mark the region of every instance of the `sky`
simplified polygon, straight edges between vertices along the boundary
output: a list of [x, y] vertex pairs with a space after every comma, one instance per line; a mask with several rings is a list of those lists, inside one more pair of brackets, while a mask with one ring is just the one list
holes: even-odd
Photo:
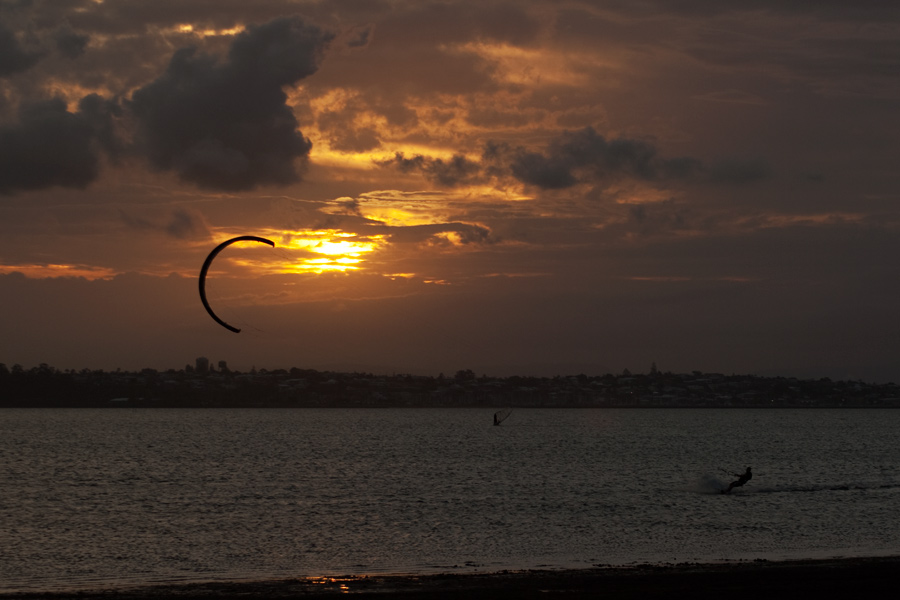
[[[900, 382], [900, 5], [881, 1], [671, 0], [517, 1], [349, 0], [0, 0], [0, 363], [67, 369], [181, 369], [201, 355], [234, 368], [303, 368], [434, 375], [468, 369], [488, 376], [589, 374], [693, 371]], [[241, 235], [262, 236], [276, 245], [240, 242], [219, 253], [208, 272], [207, 294], [216, 314], [243, 331], [234, 334], [212, 320], [200, 302], [197, 277], [206, 255], [220, 242]]]

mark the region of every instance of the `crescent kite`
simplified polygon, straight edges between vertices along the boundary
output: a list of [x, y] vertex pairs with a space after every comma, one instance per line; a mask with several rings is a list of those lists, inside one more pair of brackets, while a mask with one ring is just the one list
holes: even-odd
[[205, 282], [208, 270], [213, 260], [219, 252], [228, 246], [234, 243], [244, 241], [251, 241], [263, 243], [275, 247], [275, 243], [265, 238], [250, 235], [236, 237], [223, 242], [213, 249], [206, 258], [201, 269], [199, 277], [199, 291], [201, 300], [205, 309], [214, 320], [221, 325], [232, 332], [239, 333], [241, 330], [225, 322], [216, 315], [210, 306], [207, 300], [205, 290]]

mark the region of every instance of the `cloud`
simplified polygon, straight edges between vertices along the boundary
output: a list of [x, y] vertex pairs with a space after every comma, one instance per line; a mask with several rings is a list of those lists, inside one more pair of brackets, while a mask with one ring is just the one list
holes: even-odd
[[91, 94], [80, 101], [78, 113], [69, 112], [65, 102], [60, 98], [23, 104], [20, 108], [16, 124], [0, 128], [0, 194], [11, 194], [19, 191], [41, 189], [56, 186], [84, 188], [98, 176], [101, 148], [112, 149], [115, 145], [112, 123], [115, 105]]
[[[373, 226], [369, 228], [373, 232], [384, 233], [391, 236], [392, 242], [402, 244], [440, 243], [449, 245], [451, 240], [459, 245], [480, 244], [488, 244], [495, 241], [489, 229], [481, 225], [455, 222], [434, 224], [414, 225], [401, 227], [381, 226]], [[446, 234], [452, 234], [449, 238]]]
[[80, 57], [84, 52], [86, 47], [90, 40], [90, 36], [79, 34], [72, 30], [70, 26], [66, 25], [59, 28], [54, 35], [54, 41], [57, 49], [64, 57], [72, 59]]
[[182, 179], [207, 188], [225, 190], [244, 190], [267, 184], [284, 185], [300, 180], [296, 163], [305, 164], [312, 145], [298, 130], [298, 124], [282, 89], [314, 73], [324, 50], [333, 36], [295, 17], [283, 17], [260, 26], [252, 26], [235, 38], [223, 62], [191, 48], [178, 49], [162, 77], [134, 92], [130, 107], [138, 123], [138, 145], [157, 169], [174, 171]]
[[369, 44], [372, 34], [373, 27], [369, 26], [362, 29], [352, 32], [353, 37], [346, 42], [346, 45], [351, 48], [363, 47]]
[[333, 149], [344, 152], [365, 152], [378, 147], [381, 143], [376, 129], [368, 124], [358, 125], [356, 121], [358, 116], [366, 114], [369, 109], [361, 98], [353, 96], [337, 102], [333, 101], [328, 103], [328, 108], [318, 113], [316, 120], [316, 124], [319, 130], [328, 141], [329, 146]]
[[676, 168], [669, 165], [670, 161], [659, 158], [655, 146], [646, 141], [622, 138], [608, 140], [590, 127], [573, 132], [564, 132], [550, 143], [546, 150], [537, 152], [518, 148], [511, 151], [509, 169], [517, 180], [545, 189], [557, 189], [569, 187], [584, 181], [597, 182], [610, 181], [624, 177], [648, 180], [679, 174], [689, 175], [691, 168], [685, 169], [692, 163], [677, 158]]
[[[27, 14], [31, 3], [20, 3], [11, 10], [6, 6], [0, 6], [0, 10], [11, 22], [5, 25], [0, 22], [0, 77], [7, 77], [27, 71], [55, 51], [67, 58], [73, 59], [81, 56], [90, 40], [90, 36], [75, 32], [68, 22], [64, 22], [51, 32], [42, 28], [56, 19], [44, 13], [39, 20]], [[27, 28], [27, 33], [24, 37], [25, 45], [14, 32], [18, 29]]]
[[384, 166], [394, 165], [402, 172], [421, 171], [426, 178], [442, 186], [451, 187], [467, 183], [471, 183], [481, 175], [482, 167], [479, 163], [470, 160], [460, 154], [455, 155], [446, 161], [440, 158], [433, 158], [418, 154], [408, 158], [401, 152], [397, 152], [393, 158], [383, 161], [376, 161], [379, 165]]
[[7, 77], [26, 70], [33, 66], [40, 58], [40, 54], [33, 52], [29, 52], [23, 49], [16, 38], [13, 32], [0, 24], [0, 77]]
[[125, 212], [119, 213], [123, 221], [130, 229], [139, 230], [160, 231], [173, 238], [181, 240], [205, 238], [209, 236], [209, 230], [201, 214], [183, 209], [176, 209], [162, 219], [150, 219], [139, 216], [133, 216]]
[[693, 178], [719, 183], [743, 184], [759, 180], [767, 176], [769, 168], [761, 161], [723, 161], [708, 168], [698, 159], [690, 157], [662, 158], [653, 144], [648, 141], [624, 138], [607, 139], [589, 126], [580, 130], [561, 132], [542, 149], [534, 149], [489, 141], [485, 146], [480, 161], [473, 161], [459, 153], [448, 160], [417, 155], [410, 158], [399, 152], [391, 159], [377, 163], [383, 166], [393, 166], [403, 172], [419, 171], [429, 180], [447, 187], [483, 181], [490, 177], [511, 177], [525, 184], [548, 190], [569, 188], [582, 183], [594, 185], [610, 184], [622, 179], [645, 181], [661, 181]]

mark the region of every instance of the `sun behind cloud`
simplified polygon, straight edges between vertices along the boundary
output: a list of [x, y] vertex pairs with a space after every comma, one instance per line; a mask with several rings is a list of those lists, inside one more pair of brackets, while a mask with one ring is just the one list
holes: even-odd
[[257, 267], [271, 273], [316, 273], [358, 271], [362, 269], [365, 257], [387, 244], [384, 235], [362, 236], [356, 233], [332, 229], [325, 230], [303, 230], [271, 231], [264, 234], [276, 240], [276, 249], [280, 249], [275, 260], [267, 259], [263, 262], [254, 261]]

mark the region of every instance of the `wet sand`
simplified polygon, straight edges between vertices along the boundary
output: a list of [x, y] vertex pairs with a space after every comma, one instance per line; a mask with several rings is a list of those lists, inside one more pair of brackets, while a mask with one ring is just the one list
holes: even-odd
[[24, 599], [35, 600], [76, 600], [105, 599], [109, 600], [204, 599], [333, 599], [348, 593], [357, 599], [441, 600], [446, 599], [486, 600], [501, 597], [555, 599], [602, 598], [606, 599], [669, 598], [683, 595], [692, 599], [771, 600], [819, 595], [829, 598], [874, 597], [892, 590], [900, 564], [900, 557], [885, 557], [772, 562], [759, 561], [706, 565], [695, 564], [657, 565], [561, 571], [505, 571], [497, 573], [367, 576], [356, 576], [245, 582], [222, 582], [61, 593], [28, 593], [0, 594], [0, 600]]

